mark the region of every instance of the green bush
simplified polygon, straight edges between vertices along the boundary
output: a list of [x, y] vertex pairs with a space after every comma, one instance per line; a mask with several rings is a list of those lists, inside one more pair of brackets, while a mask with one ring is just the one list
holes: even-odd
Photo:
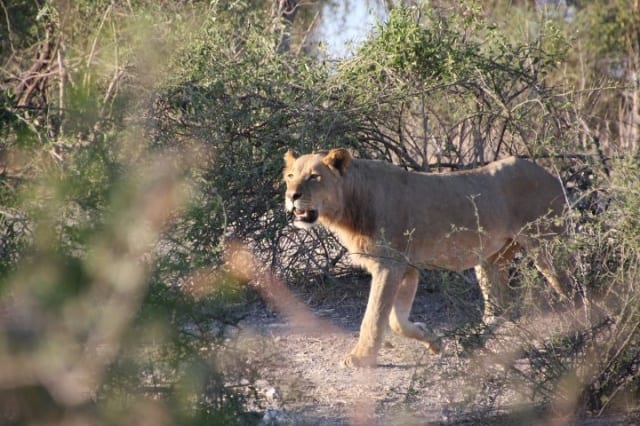
[[378, 156], [394, 160], [412, 169], [427, 170], [430, 166], [456, 168], [483, 163], [508, 155], [545, 156], [560, 152], [572, 141], [565, 139], [576, 124], [569, 120], [571, 114], [555, 88], [546, 84], [546, 76], [553, 72], [567, 47], [566, 40], [550, 20], [541, 19], [535, 34], [523, 40], [513, 41], [466, 2], [445, 13], [429, 6], [418, 8], [394, 8], [386, 23], [377, 27], [354, 56], [340, 65], [340, 78], [347, 86], [345, 90], [357, 105], [364, 109], [359, 144]]
[[[281, 173], [284, 153], [290, 148], [304, 152], [330, 147], [353, 144], [353, 132], [357, 125], [353, 114], [334, 108], [334, 95], [329, 87], [329, 69], [310, 58], [280, 54], [274, 50], [275, 41], [262, 34], [268, 33], [263, 17], [248, 5], [242, 12], [222, 20], [216, 13], [212, 14], [202, 30], [176, 59], [172, 79], [156, 97], [151, 114], [153, 121], [152, 133], [154, 147], [178, 152], [194, 149], [198, 160], [190, 170], [196, 193], [192, 207], [176, 224], [175, 229], [195, 263], [219, 262], [222, 246], [231, 239], [248, 240], [271, 267], [281, 267], [282, 261], [279, 248], [286, 222], [282, 196]], [[240, 36], [236, 28], [251, 28]]]

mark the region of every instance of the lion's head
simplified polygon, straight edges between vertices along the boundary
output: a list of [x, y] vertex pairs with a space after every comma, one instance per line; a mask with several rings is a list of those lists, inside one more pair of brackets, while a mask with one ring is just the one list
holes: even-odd
[[336, 220], [340, 218], [344, 206], [343, 193], [343, 179], [352, 158], [346, 149], [334, 149], [328, 152], [310, 154], [297, 157], [290, 149], [285, 156], [284, 179], [286, 183], [286, 209], [293, 214], [295, 227], [308, 228], [316, 224], [319, 219]]

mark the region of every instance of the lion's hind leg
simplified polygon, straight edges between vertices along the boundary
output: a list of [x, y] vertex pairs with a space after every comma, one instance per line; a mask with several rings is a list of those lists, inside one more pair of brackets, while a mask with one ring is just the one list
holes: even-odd
[[484, 302], [483, 320], [488, 321], [498, 315], [502, 315], [511, 303], [511, 299], [509, 289], [509, 281], [508, 268], [512, 262], [519, 248], [518, 244], [512, 240], [508, 240], [504, 246], [496, 253], [475, 267], [476, 277], [482, 291]]
[[396, 334], [421, 341], [431, 352], [436, 354], [440, 352], [440, 346], [439, 339], [432, 333], [428, 329], [425, 324], [409, 322], [409, 316], [416, 292], [419, 279], [419, 274], [417, 268], [409, 267], [406, 272], [398, 289], [395, 298], [389, 317], [389, 323], [391, 328]]
[[523, 236], [519, 236], [518, 243], [526, 250], [530, 253], [533, 258], [535, 267], [545, 278], [557, 293], [561, 300], [569, 299], [568, 283], [569, 281], [565, 273], [558, 273], [558, 268], [555, 267], [551, 253], [547, 249], [544, 245], [534, 238]]

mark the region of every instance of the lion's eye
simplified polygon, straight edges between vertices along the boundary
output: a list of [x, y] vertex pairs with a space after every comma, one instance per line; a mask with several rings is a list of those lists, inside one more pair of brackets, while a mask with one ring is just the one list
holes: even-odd
[[318, 174], [313, 173], [309, 175], [308, 180], [311, 181], [320, 181], [321, 176]]
[[293, 173], [288, 173], [286, 176], [287, 179], [293, 179], [294, 175]]

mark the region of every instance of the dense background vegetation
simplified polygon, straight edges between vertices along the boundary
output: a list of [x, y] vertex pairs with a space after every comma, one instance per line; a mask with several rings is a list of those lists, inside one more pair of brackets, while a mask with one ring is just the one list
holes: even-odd
[[[247, 300], [256, 297], [226, 271], [224, 252], [230, 242], [239, 241], [254, 250], [266, 268], [295, 279], [345, 272], [343, 250], [323, 233], [298, 234], [287, 230], [279, 183], [282, 156], [288, 146], [301, 151], [347, 145], [361, 157], [386, 159], [412, 170], [464, 169], [512, 154], [529, 156], [555, 171], [565, 182], [573, 210], [566, 215], [571, 235], [554, 246], [576, 288], [590, 303], [567, 319], [563, 332], [533, 343], [529, 329], [517, 335], [531, 368], [519, 372], [540, 401], [583, 414], [632, 409], [640, 397], [640, 165], [640, 10], [633, 0], [567, 2], [571, 7], [534, 7], [528, 1], [434, 2], [405, 7], [391, 5], [387, 22], [376, 27], [351, 58], [327, 61], [305, 35], [313, 20], [313, 6], [300, 4], [293, 14], [285, 9], [298, 2], [244, 1], [76, 1], [0, 0], [0, 364], [0, 418], [15, 424], [81, 421], [137, 424], [149, 416], [170, 424], [224, 424], [254, 421], [256, 367], [228, 340]], [[538, 278], [523, 263], [522, 286]]]

